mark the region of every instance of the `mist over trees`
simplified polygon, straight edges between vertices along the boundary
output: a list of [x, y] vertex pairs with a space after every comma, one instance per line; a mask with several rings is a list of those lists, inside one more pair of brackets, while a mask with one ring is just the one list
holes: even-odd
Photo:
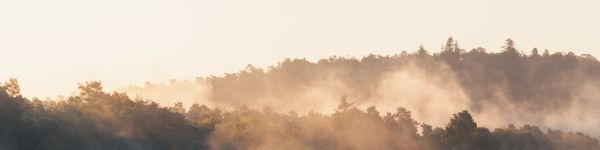
[[[0, 85], [0, 149], [186, 149], [416, 149], [431, 150], [444, 149], [467, 150], [483, 149], [498, 150], [527, 149], [570, 149], [579, 150], [600, 149], [598, 139], [576, 130], [556, 130], [570, 125], [587, 124], [580, 129], [596, 130], [598, 124], [593, 124], [600, 101], [599, 87], [600, 63], [592, 56], [587, 54], [577, 55], [571, 52], [550, 54], [547, 50], [534, 49], [527, 53], [518, 50], [513, 40], [507, 39], [500, 53], [492, 53], [483, 48], [463, 50], [454, 39], [449, 38], [440, 53], [431, 54], [422, 46], [413, 53], [404, 52], [391, 56], [369, 55], [359, 59], [333, 56], [313, 63], [304, 59], [287, 59], [267, 69], [250, 66], [237, 73], [200, 78], [195, 81], [173, 81], [167, 85], [148, 84], [144, 87], [131, 87], [130, 91], [153, 93], [168, 91], [171, 95], [186, 94], [180, 98], [192, 98], [204, 103], [192, 104], [179, 102], [168, 106], [144, 98], [132, 98], [125, 93], [104, 91], [100, 82], [87, 82], [79, 85], [79, 93], [63, 99], [47, 100], [22, 97], [17, 79], [11, 79]], [[392, 104], [378, 99], [396, 99], [393, 101], [407, 101], [411, 99], [430, 105], [444, 105], [436, 108], [455, 107], [451, 104], [463, 98], [468, 100], [463, 109], [449, 113], [441, 125], [432, 125], [428, 122], [416, 119], [415, 112], [422, 116], [428, 112], [447, 112], [430, 109], [433, 107], [396, 106], [390, 111], [380, 111], [381, 104]], [[384, 92], [397, 92], [405, 88], [391, 88], [386, 85], [410, 84], [409, 88], [419, 88], [434, 97], [401, 93], [392, 98]], [[482, 126], [482, 122], [491, 122], [496, 119], [502, 126], [493, 128]], [[311, 106], [327, 107], [331, 113], [324, 113], [319, 110], [312, 110]], [[484, 121], [475, 120], [474, 115], [484, 115]], [[535, 124], [523, 124], [523, 119], [531, 119]], [[564, 126], [555, 126], [555, 119], [560, 119]], [[459, 88], [459, 95], [446, 88]], [[512, 122], [519, 122], [524, 125], [514, 126]], [[192, 87], [194, 92], [183, 91]], [[231, 109], [216, 107], [225, 105]], [[204, 95], [194, 95], [195, 91]]]
[[[444, 125], [443, 119], [449, 116], [428, 117], [437, 114], [449, 114], [468, 109], [477, 117], [486, 118], [482, 123], [498, 127], [510, 122], [518, 124], [536, 124], [544, 128], [557, 128], [584, 131], [599, 137], [600, 133], [596, 128], [600, 125], [600, 119], [595, 114], [599, 114], [600, 99], [600, 64], [594, 56], [587, 54], [578, 55], [572, 52], [553, 52], [536, 48], [529, 50], [518, 49], [516, 42], [510, 39], [493, 52], [481, 47], [469, 49], [462, 48], [455, 39], [449, 38], [442, 46], [439, 53], [432, 53], [422, 46], [413, 52], [401, 51], [397, 54], [384, 56], [370, 54], [360, 58], [353, 58], [333, 56], [312, 62], [305, 59], [287, 59], [267, 68], [259, 68], [251, 65], [236, 73], [227, 73], [222, 76], [200, 77], [193, 81], [178, 81], [174, 80], [167, 84], [148, 83], [142, 87], [134, 87], [122, 89], [131, 96], [139, 95], [156, 100], [163, 104], [169, 105], [177, 101], [182, 101], [188, 106], [195, 102], [213, 106], [237, 108], [243, 106], [254, 108], [272, 106], [275, 111], [282, 112], [294, 111], [305, 113], [312, 110], [331, 113], [341, 95], [346, 95], [359, 106], [364, 107], [374, 105], [385, 111], [393, 111], [395, 106], [403, 106], [412, 111], [414, 116], [437, 126]], [[193, 98], [187, 99], [174, 93], [174, 89], [184, 89], [192, 85], [203, 92], [178, 90]]]
[[[357, 99], [367, 99], [374, 94], [374, 89], [385, 74], [413, 65], [430, 73], [435, 74], [440, 72], [441, 68], [447, 66], [456, 76], [458, 81], [469, 97], [474, 100], [473, 108], [478, 109], [483, 102], [498, 100], [502, 95], [504, 99], [520, 104], [535, 110], [551, 107], [559, 107], [560, 103], [574, 98], [585, 84], [599, 85], [598, 80], [600, 73], [600, 65], [595, 57], [588, 54], [576, 55], [572, 52], [565, 53], [559, 52], [551, 54], [545, 49], [542, 55], [536, 48], [527, 54], [516, 49], [515, 44], [511, 39], [506, 39], [506, 44], [499, 53], [490, 53], [484, 48], [479, 47], [467, 51], [459, 47], [457, 42], [450, 37], [440, 53], [430, 54], [421, 46], [413, 55], [405, 52], [391, 56], [369, 55], [359, 59], [333, 56], [314, 63], [303, 59], [286, 59], [278, 64], [265, 70], [251, 66], [237, 73], [227, 74], [221, 78], [216, 76], [198, 79], [209, 83], [212, 89], [210, 100], [240, 105], [240, 101], [245, 102], [260, 101], [266, 97], [277, 97], [281, 101], [286, 101], [287, 96], [294, 94], [279, 91], [300, 91], [304, 88], [311, 87], [311, 83], [326, 80], [333, 76], [347, 88], [348, 94]], [[241, 91], [231, 95], [230, 90]], [[251, 87], [253, 90], [242, 90]]]
[[[277, 113], [266, 107], [259, 111], [244, 106], [231, 111], [222, 111], [217, 108], [210, 108], [204, 105], [194, 104], [187, 111], [180, 103], [170, 107], [162, 107], [154, 102], [130, 99], [123, 93], [104, 93], [99, 82], [89, 82], [79, 87], [80, 93], [65, 100], [55, 101], [45, 101], [24, 99], [18, 92], [18, 86], [8, 81], [0, 92], [0, 149], [191, 149], [433, 149], [575, 149], [600, 149], [597, 139], [579, 132], [565, 132], [558, 130], [541, 131], [538, 127], [527, 125], [517, 128], [511, 124], [504, 128], [490, 129], [478, 126], [468, 111], [457, 112], [444, 128], [434, 128], [424, 123], [419, 123], [411, 117], [411, 112], [401, 107], [395, 112], [380, 114], [375, 107], [369, 107], [365, 111], [356, 107], [343, 96], [334, 114], [326, 115], [316, 112], [300, 115], [294, 112], [286, 113]], [[417, 126], [422, 128], [420, 134]]]

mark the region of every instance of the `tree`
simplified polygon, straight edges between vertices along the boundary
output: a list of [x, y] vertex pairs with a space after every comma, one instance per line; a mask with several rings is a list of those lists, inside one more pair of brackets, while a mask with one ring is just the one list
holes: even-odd
[[420, 45], [417, 51], [417, 56], [423, 57], [425, 56], [429, 56], [429, 54], [426, 49], [422, 46], [424, 45]]
[[350, 102], [347, 101], [347, 97], [346, 96], [342, 96], [340, 100], [341, 102], [338, 106], [336, 110], [336, 112], [345, 112], [349, 109], [352, 108], [355, 102], [350, 103]]
[[169, 108], [171, 112], [173, 112], [181, 114], [185, 114], [185, 112], [186, 112], [182, 102], [177, 102], [174, 104], [175, 105]]
[[442, 49], [442, 53], [447, 52], [445, 53], [453, 52], [455, 51], [457, 43], [456, 42], [452, 37], [449, 37], [446, 42]]
[[539, 53], [538, 54], [538, 49], [537, 48], [533, 48], [531, 52], [531, 55], [529, 56], [536, 58], [537, 58], [541, 57]]
[[462, 56], [463, 50], [459, 48], [458, 43], [458, 42], [451, 37], [449, 37], [445, 44], [442, 48], [442, 50], [439, 55], [443, 60], [451, 66], [453, 67], [457, 67], [461, 66]]
[[446, 130], [450, 133], [452, 134], [456, 134], [469, 133], [474, 131], [477, 127], [477, 125], [470, 114], [467, 110], [463, 111], [453, 115], [454, 116], [450, 121], [450, 123], [446, 126]]
[[465, 110], [454, 115], [450, 122], [445, 128], [447, 141], [447, 145], [452, 149], [474, 149], [475, 140], [477, 125], [472, 118], [468, 111]]
[[516, 52], [516, 50], [514, 42], [512, 39], [509, 38], [505, 40], [505, 45], [501, 48], [504, 48], [504, 51], [512, 52]]
[[546, 58], [550, 56], [549, 51], [548, 53], [548, 49], [545, 49], [543, 55], [544, 58]]
[[83, 84], [79, 84], [79, 85], [80, 95], [85, 98], [86, 97], [90, 97], [102, 95], [104, 94], [103, 89], [101, 82], [97, 81], [94, 81], [90, 82], [86, 82]]
[[580, 61], [588, 63], [591, 63], [598, 62], [596, 58], [592, 55], [588, 54], [581, 54], [579, 58], [580, 60]]
[[20, 87], [17, 79], [13, 78], [8, 79], [10, 80], [4, 82], [4, 85], [0, 85], [0, 90], [4, 90], [5, 91], [11, 96], [16, 96], [20, 95]]
[[428, 137], [432, 135], [433, 134], [433, 130], [432, 126], [424, 123], [423, 122], [420, 126], [422, 130], [421, 135], [425, 137]]
[[416, 137], [418, 133], [416, 132], [418, 131], [416, 127], [418, 124], [412, 117], [410, 111], [409, 111], [402, 107], [398, 107], [400, 108], [397, 108], [397, 112], [393, 114], [394, 118], [396, 118], [397, 121], [399, 126], [400, 126], [400, 132], [406, 135], [410, 135], [411, 136]]
[[[518, 53], [512, 40], [506, 42], [505, 51], [498, 53], [486, 52], [484, 48], [476, 48], [463, 55], [455, 39], [449, 39], [442, 48], [443, 52], [430, 55], [424, 58], [417, 56], [426, 52], [422, 45], [416, 53], [386, 56], [372, 54], [361, 58], [332, 57], [313, 62], [302, 59], [287, 59], [280, 64], [265, 70], [251, 66], [237, 73], [229, 73], [224, 76], [198, 79], [201, 83], [210, 83], [211, 101], [228, 106], [248, 104], [237, 109], [225, 111], [195, 103], [186, 111], [181, 102], [171, 106], [164, 106], [150, 100], [131, 99], [123, 93], [104, 93], [101, 82], [87, 82], [79, 85], [79, 94], [63, 98], [44, 100], [21, 97], [17, 80], [12, 79], [0, 85], [0, 149], [183, 149], [383, 149], [444, 149], [483, 149], [487, 150], [500, 149], [600, 149], [597, 138], [578, 132], [549, 130], [545, 132], [534, 126], [526, 125], [519, 127], [511, 125], [491, 130], [478, 124], [468, 111], [456, 112], [445, 127], [433, 127], [423, 123], [421, 135], [417, 133], [417, 121], [412, 118], [410, 110], [400, 107], [392, 112], [380, 112], [374, 107], [358, 109], [356, 103], [367, 104], [383, 95], [378, 89], [383, 81], [400, 69], [417, 69], [424, 79], [438, 81], [451, 80], [461, 87], [460, 92], [472, 102], [467, 108], [474, 111], [496, 107], [500, 110], [513, 110], [518, 113], [497, 114], [511, 123], [510, 116], [530, 113], [535, 117], [550, 108], [558, 112], [573, 109], [563, 104], [580, 104], [580, 97], [586, 100], [584, 104], [594, 104], [594, 98], [577, 96], [590, 87], [598, 87], [600, 78], [600, 64], [595, 57], [588, 54], [577, 56], [574, 52], [549, 54], [547, 50], [538, 60], [537, 49], [532, 49], [530, 58]], [[281, 113], [267, 107], [260, 112], [254, 109], [277, 99], [276, 110], [289, 110], [291, 105], [320, 104], [320, 88], [312, 89], [335, 77], [335, 87], [344, 87], [342, 91], [352, 93], [353, 102], [343, 96], [333, 114], [309, 113]], [[420, 112], [429, 96], [409, 96], [419, 102], [414, 104]], [[147, 84], [153, 88], [169, 88], [184, 83], [174, 80], [169, 84]], [[598, 112], [592, 107], [579, 107], [585, 112]], [[577, 123], [576, 118], [563, 117], [564, 122]], [[503, 105], [486, 106], [494, 103], [500, 98]], [[441, 87], [453, 90], [453, 85]], [[437, 93], [437, 85], [431, 93]], [[391, 84], [404, 84], [399, 81]], [[392, 93], [400, 96], [404, 93]], [[421, 87], [417, 89], [430, 90]]]
[[509, 57], [515, 58], [519, 56], [520, 55], [517, 49], [516, 49], [514, 41], [512, 39], [508, 38], [505, 42], [505, 45], [501, 48], [503, 48], [503, 52], [501, 52]]

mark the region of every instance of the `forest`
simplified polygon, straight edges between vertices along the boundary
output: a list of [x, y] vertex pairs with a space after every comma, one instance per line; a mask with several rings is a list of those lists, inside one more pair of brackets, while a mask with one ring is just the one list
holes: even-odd
[[100, 81], [81, 82], [77, 94], [55, 99], [28, 98], [20, 94], [20, 88], [17, 79], [9, 79], [0, 86], [0, 149], [15, 150], [92, 149], [138, 149], [142, 150], [165, 149], [223, 149], [227, 150], [248, 149], [349, 149], [488, 150], [554, 150], [581, 150], [600, 149], [598, 138], [600, 95], [600, 63], [593, 55], [558, 52], [553, 53], [535, 48], [526, 52], [519, 50], [511, 39], [507, 39], [499, 52], [492, 52], [480, 47], [465, 51], [454, 38], [449, 38], [438, 53], [431, 53], [421, 46], [413, 53], [402, 51], [394, 55], [367, 55], [361, 58], [333, 56], [313, 62], [303, 59], [287, 59], [265, 69], [250, 65], [241, 71], [220, 76], [198, 77], [195, 81], [174, 80], [167, 84], [147, 83], [142, 87], [134, 86], [115, 91], [105, 91]]

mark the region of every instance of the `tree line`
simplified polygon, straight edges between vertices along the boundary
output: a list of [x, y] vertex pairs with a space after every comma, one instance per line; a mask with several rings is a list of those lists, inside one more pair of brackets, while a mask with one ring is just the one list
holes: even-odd
[[[546, 49], [542, 52], [535, 48], [526, 54], [516, 48], [514, 41], [508, 39], [500, 52], [492, 52], [480, 47], [468, 51], [460, 47], [456, 40], [449, 38], [439, 53], [429, 53], [422, 45], [413, 54], [403, 51], [398, 54], [385, 56], [371, 54], [361, 58], [331, 57], [312, 62], [302, 59], [287, 59], [266, 69], [249, 66], [238, 73], [228, 73], [223, 76], [202, 77], [197, 80], [211, 84], [209, 100], [235, 106], [236, 109], [227, 110], [195, 103], [187, 108], [181, 102], [171, 106], [163, 106], [149, 99], [131, 98], [125, 93], [103, 91], [101, 82], [87, 82], [79, 86], [79, 93], [62, 99], [44, 100], [23, 97], [20, 93], [17, 79], [11, 79], [0, 86], [0, 149], [229, 149], [423, 149], [427, 150], [446, 149], [600, 149], [598, 140], [584, 133], [549, 129], [545, 130], [533, 125], [515, 126], [509, 123], [504, 127], [492, 129], [477, 125], [471, 114], [493, 106], [517, 112], [523, 115], [564, 110], [583, 98], [588, 105], [599, 101], [593, 97], [580, 96], [587, 86], [599, 86], [600, 64], [592, 55], [556, 52], [551, 54]], [[445, 126], [435, 127], [414, 119], [410, 111], [401, 106], [394, 112], [379, 112], [376, 107], [358, 108], [355, 103], [370, 99], [375, 94], [373, 90], [385, 74], [412, 65], [432, 73], [439, 73], [447, 69], [452, 71], [469, 98], [473, 100], [467, 111], [456, 112]], [[283, 113], [275, 108], [257, 105], [266, 97], [285, 103], [315, 82], [325, 80], [332, 75], [349, 90], [348, 95], [355, 101], [351, 102], [342, 96], [334, 113], [328, 114], [313, 111], [300, 114], [295, 112]], [[490, 105], [502, 100], [507, 100], [512, 106]], [[151, 83], [142, 88], [152, 88]], [[175, 82], [169, 86], [177, 86]]]
[[65, 100], [51, 101], [42, 101], [38, 99], [26, 99], [20, 95], [16, 80], [11, 80], [3, 85], [0, 91], [0, 149], [175, 149], [351, 149], [423, 149], [427, 150], [444, 149], [496, 149], [500, 150], [517, 149], [600, 149], [598, 140], [580, 132], [566, 132], [550, 129], [543, 131], [536, 126], [526, 125], [517, 128], [510, 124], [506, 127], [491, 130], [477, 125], [468, 111], [457, 112], [444, 127], [433, 127], [424, 123], [420, 123], [412, 118], [410, 111], [399, 106], [396, 112], [380, 113], [374, 106], [361, 110], [343, 96], [334, 114], [310, 112], [302, 116], [294, 112], [284, 113], [275, 112], [268, 107], [258, 110], [243, 106], [230, 111], [224, 111], [218, 108], [210, 108], [204, 105], [195, 104], [186, 109], [180, 102], [167, 108], [150, 101], [129, 98], [123, 93], [111, 93], [103, 92], [100, 82], [88, 82], [79, 87], [79, 94]]
[[[518, 50], [513, 40], [507, 39], [504, 46], [497, 52], [491, 52], [484, 48], [480, 47], [467, 50], [459, 46], [457, 41], [450, 37], [442, 47], [439, 53], [430, 53], [421, 45], [413, 54], [405, 51], [392, 55], [369, 55], [359, 58], [333, 56], [313, 62], [303, 59], [286, 59], [277, 64], [264, 69], [250, 65], [240, 72], [234, 73], [227, 73], [223, 76], [199, 77], [196, 82], [207, 82], [211, 87], [211, 100], [232, 105], [246, 104], [250, 102], [260, 101], [265, 97], [271, 97], [284, 102], [299, 95], [302, 90], [310, 88], [312, 84], [326, 80], [333, 75], [347, 90], [346, 94], [361, 100], [368, 100], [375, 94], [374, 90], [386, 74], [411, 66], [415, 66], [430, 74], [444, 74], [446, 69], [455, 74], [458, 81], [469, 97], [475, 101], [472, 108], [476, 111], [487, 102], [493, 102], [499, 99], [506, 99], [524, 109], [540, 111], [550, 108], [560, 109], [564, 107], [565, 101], [570, 101], [576, 98], [587, 84], [600, 87], [600, 64], [596, 58], [589, 54], [576, 55], [572, 52], [558, 52], [550, 53], [547, 49], [542, 51], [534, 48], [529, 51]], [[152, 88], [157, 86], [149, 82], [144, 88]], [[172, 87], [176, 87], [178, 82], [174, 82]], [[251, 86], [252, 90], [244, 90]]]

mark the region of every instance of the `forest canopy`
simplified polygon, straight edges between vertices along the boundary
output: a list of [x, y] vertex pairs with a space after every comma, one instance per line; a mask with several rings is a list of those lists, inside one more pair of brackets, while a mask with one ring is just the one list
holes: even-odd
[[[43, 100], [21, 96], [17, 79], [10, 79], [0, 86], [0, 149], [232, 149], [421, 149], [425, 150], [448, 149], [464, 150], [487, 149], [509, 150], [516, 149], [600, 149], [598, 141], [594, 136], [598, 126], [597, 109], [600, 104], [600, 94], [596, 94], [600, 86], [600, 64], [592, 55], [556, 52], [552, 54], [534, 49], [527, 53], [517, 49], [514, 41], [508, 39], [500, 52], [492, 53], [483, 48], [475, 48], [467, 51], [459, 46], [455, 39], [449, 38], [439, 53], [430, 53], [421, 46], [414, 53], [402, 52], [393, 56], [368, 55], [360, 59], [333, 56], [313, 63], [304, 59], [287, 59], [267, 69], [250, 66], [239, 72], [221, 76], [201, 77], [194, 81], [174, 81], [165, 85], [149, 83], [143, 87], [131, 87], [120, 92], [106, 92], [98, 80], [80, 84], [77, 94], [61, 99]], [[192, 99], [185, 103], [177, 102], [173, 105], [164, 105], [174, 97]], [[149, 93], [155, 93], [151, 99], [141, 98]], [[132, 98], [131, 93], [142, 96]]]

